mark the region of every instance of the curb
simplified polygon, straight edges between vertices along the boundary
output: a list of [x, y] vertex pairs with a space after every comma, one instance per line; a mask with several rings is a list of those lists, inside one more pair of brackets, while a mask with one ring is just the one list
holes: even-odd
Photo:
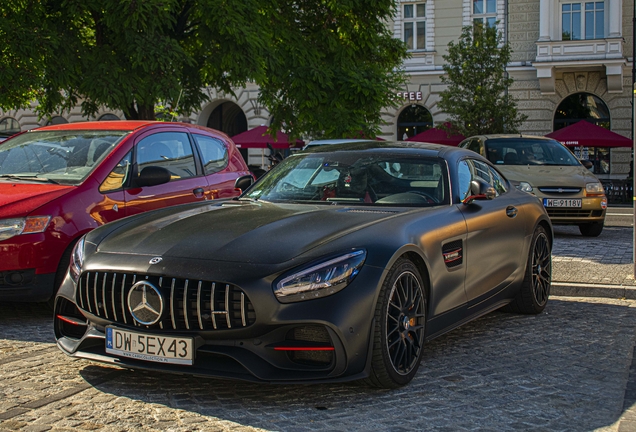
[[636, 300], [636, 286], [609, 285], [597, 284], [574, 283], [562, 282], [552, 282], [551, 286], [550, 295], [560, 296], [581, 297], [598, 297]]

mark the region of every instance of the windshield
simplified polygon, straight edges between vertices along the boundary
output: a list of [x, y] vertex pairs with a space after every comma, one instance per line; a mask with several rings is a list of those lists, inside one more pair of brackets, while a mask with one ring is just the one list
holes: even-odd
[[276, 202], [297, 202], [337, 204], [384, 205], [397, 206], [432, 206], [450, 203], [448, 191], [446, 165], [442, 159], [396, 155], [387, 153], [370, 154], [369, 152], [339, 152], [331, 153], [315, 153], [294, 155], [284, 160], [252, 187], [241, 199], [262, 200]]
[[0, 179], [7, 178], [12, 180], [37, 181], [75, 185], [81, 183], [100, 162], [129, 131], [62, 131], [38, 132], [25, 133], [5, 142], [0, 145]]
[[554, 140], [525, 139], [521, 138], [515, 139], [505, 138], [507, 139], [489, 139], [486, 143], [486, 149], [487, 157], [493, 164], [500, 165], [538, 165], [571, 166], [580, 165], [580, 163], [572, 153], [562, 144]]

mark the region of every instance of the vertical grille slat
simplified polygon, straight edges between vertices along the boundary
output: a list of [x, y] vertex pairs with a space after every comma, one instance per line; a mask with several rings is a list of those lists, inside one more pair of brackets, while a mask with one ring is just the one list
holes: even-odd
[[[76, 296], [79, 308], [89, 313], [120, 324], [158, 330], [197, 331], [229, 330], [251, 326], [256, 320], [254, 308], [247, 294], [235, 285], [217, 281], [191, 280], [183, 278], [172, 278], [164, 283], [164, 276], [157, 276], [131, 273], [93, 271], [83, 273], [78, 281]], [[128, 299], [132, 287], [141, 279], [153, 285], [160, 291], [163, 298], [163, 315], [157, 323], [149, 326], [140, 324], [134, 319], [129, 310]]]
[[95, 274], [95, 278], [93, 282], [94, 303], [95, 305], [95, 315], [100, 316], [98, 301], [97, 296], [97, 287], [98, 277], [99, 273], [97, 271]]
[[125, 305], [125, 288], [126, 274], [123, 275], [123, 276], [121, 288], [121, 299], [122, 313], [123, 319], [125, 324], [127, 324], [126, 310]]
[[204, 329], [202, 320], [201, 311], [201, 293], [202, 281], [198, 281], [197, 294], [197, 315], [198, 319], [199, 327], [202, 331]]
[[106, 296], [106, 288], [107, 274], [105, 273], [103, 278], [102, 285], [102, 303], [104, 311], [105, 319], [109, 319], [107, 303]]
[[114, 320], [118, 322], [117, 313], [117, 306], [115, 298], [116, 296], [116, 285], [117, 273], [114, 273], [113, 276], [112, 281], [111, 292], [111, 296], [113, 312]]
[[90, 273], [87, 273], [86, 284], [85, 286], [86, 290], [86, 305], [90, 313], [94, 313], [93, 312], [90, 299]]
[[211, 293], [210, 307], [211, 313], [211, 317], [214, 330], [215, 329], [217, 329], [216, 317], [215, 310], [215, 303], [214, 305], [215, 299], [215, 285], [217, 285], [213, 282], [212, 284]]
[[177, 329], [175, 318], [174, 307], [175, 303], [174, 299], [174, 295], [176, 279], [173, 278], [171, 283], [170, 296], [170, 312], [172, 325], [175, 330]]
[[228, 328], [231, 328], [230, 313], [229, 306], [229, 302], [230, 286], [226, 284], [225, 297], [225, 308], [226, 320]]
[[245, 297], [244, 293], [241, 292], [240, 294], [241, 298], [241, 320], [242, 324], [245, 328], [246, 325], [245, 302]]
[[189, 325], [188, 312], [187, 307], [188, 299], [187, 301], [188, 287], [188, 282], [189, 282], [186, 278], [184, 286], [183, 305], [183, 312], [185, 325], [187, 330], [191, 329], [190, 328]]

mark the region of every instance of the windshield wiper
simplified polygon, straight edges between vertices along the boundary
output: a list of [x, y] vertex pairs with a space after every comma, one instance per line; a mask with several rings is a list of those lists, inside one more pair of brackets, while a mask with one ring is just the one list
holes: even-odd
[[56, 184], [60, 184], [60, 183], [54, 180], [48, 178], [40, 177], [36, 176], [38, 175], [28, 176], [23, 176], [11, 174], [3, 174], [5, 175], [0, 175], [0, 178], [5, 178], [15, 180], [35, 181], [39, 182]]

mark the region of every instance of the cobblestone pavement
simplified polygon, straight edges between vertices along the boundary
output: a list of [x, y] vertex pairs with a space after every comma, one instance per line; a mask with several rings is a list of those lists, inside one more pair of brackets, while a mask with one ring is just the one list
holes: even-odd
[[568, 282], [636, 286], [634, 278], [633, 251], [633, 227], [611, 225], [605, 227], [599, 238], [588, 238], [581, 236], [577, 226], [554, 226], [555, 240], [553, 251], [553, 281]]
[[632, 430], [630, 421], [632, 401], [625, 399], [626, 389], [636, 386], [629, 374], [636, 337], [636, 300], [553, 297], [543, 315], [525, 316], [495, 312], [429, 343], [419, 374], [411, 384], [402, 389], [389, 391], [368, 388], [359, 384], [286, 386], [265, 385], [143, 372], [133, 372], [66, 357], [54, 345], [49, 312], [38, 305], [0, 304], [0, 430], [46, 431], [79, 430], [119, 431], [217, 431], [277, 430], [290, 431], [324, 430], [335, 431], [366, 430], [506, 431], [527, 430], [549, 431]]

